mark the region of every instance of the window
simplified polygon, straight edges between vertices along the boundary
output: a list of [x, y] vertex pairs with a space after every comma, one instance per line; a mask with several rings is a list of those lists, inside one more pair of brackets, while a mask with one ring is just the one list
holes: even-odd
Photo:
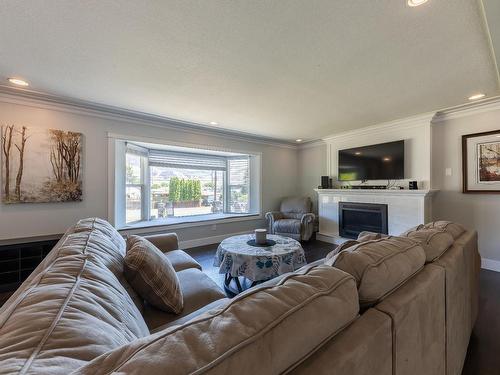
[[[158, 145], [147, 143], [122, 141], [122, 147], [116, 147], [115, 161], [124, 160], [125, 185], [121, 187], [120, 183], [115, 183], [115, 204], [123, 207], [115, 207], [115, 222], [119, 228], [146, 222], [152, 225], [173, 224], [259, 214], [260, 206], [260, 183], [257, 171], [260, 167], [260, 155], [194, 149], [183, 147]], [[122, 193], [126, 196], [124, 200], [118, 199]], [[119, 156], [124, 151], [124, 158]]]

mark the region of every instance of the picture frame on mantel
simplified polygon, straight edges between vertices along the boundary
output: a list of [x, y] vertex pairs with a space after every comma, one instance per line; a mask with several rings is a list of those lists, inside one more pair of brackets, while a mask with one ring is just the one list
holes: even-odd
[[463, 193], [475, 193], [500, 194], [500, 130], [470, 134], [462, 136], [462, 162], [463, 184]]

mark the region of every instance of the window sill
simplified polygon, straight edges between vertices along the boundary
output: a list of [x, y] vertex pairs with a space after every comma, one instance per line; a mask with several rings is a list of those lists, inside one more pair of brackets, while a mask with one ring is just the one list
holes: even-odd
[[131, 223], [119, 228], [119, 232], [123, 234], [130, 234], [144, 232], [152, 233], [155, 232], [164, 232], [165, 230], [169, 230], [216, 224], [228, 223], [238, 221], [244, 221], [261, 219], [263, 218], [262, 214], [255, 214], [216, 214], [197, 216], [161, 219]]

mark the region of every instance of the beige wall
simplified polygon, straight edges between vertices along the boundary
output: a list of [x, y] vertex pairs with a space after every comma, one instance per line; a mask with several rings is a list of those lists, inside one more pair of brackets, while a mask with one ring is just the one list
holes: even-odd
[[317, 212], [317, 195], [314, 189], [321, 185], [321, 175], [327, 175], [327, 151], [326, 144], [321, 143], [319, 144], [305, 146], [298, 151], [298, 191], [300, 195], [312, 197], [311, 198], [314, 204], [314, 212]]
[[[276, 210], [282, 197], [296, 194], [298, 168], [297, 167], [297, 149], [239, 140], [218, 136], [210, 136], [175, 130], [164, 126], [153, 126], [91, 114], [87, 112], [70, 110], [64, 107], [20, 99], [23, 104], [15, 104], [0, 98], [0, 125], [5, 124], [25, 125], [35, 129], [54, 128], [77, 131], [84, 134], [84, 159], [83, 164], [84, 186], [84, 201], [76, 203], [21, 204], [10, 205], [0, 204], [0, 243], [7, 243], [14, 239], [61, 234], [68, 227], [81, 218], [94, 216], [108, 218], [108, 203], [107, 136], [108, 132], [135, 136], [139, 136], [190, 143], [243, 151], [262, 153], [262, 211]], [[251, 230], [265, 225], [264, 219], [217, 224], [215, 230], [212, 225], [208, 225], [176, 230], [182, 241], [217, 236]]]
[[[464, 224], [468, 227], [477, 229], [479, 238], [479, 248], [483, 258], [500, 261], [500, 195], [494, 194], [462, 194], [461, 141], [461, 135], [500, 129], [500, 108], [489, 111], [437, 122], [433, 126], [432, 171], [432, 187], [441, 190], [434, 199], [433, 212], [434, 218], [456, 221]], [[445, 168], [451, 168], [451, 176], [445, 176]]]

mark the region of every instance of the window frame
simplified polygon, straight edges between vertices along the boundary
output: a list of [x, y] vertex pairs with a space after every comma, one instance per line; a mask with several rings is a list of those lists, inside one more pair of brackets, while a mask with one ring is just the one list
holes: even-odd
[[[145, 204], [145, 197], [150, 196], [150, 190], [149, 183], [150, 179], [149, 166], [147, 154], [147, 150], [140, 150], [137, 146], [133, 145], [136, 152], [131, 152], [130, 145], [126, 144], [125, 147], [125, 162], [127, 157], [127, 154], [139, 156], [140, 160], [140, 184], [128, 184], [125, 178], [125, 192], [128, 187], [135, 187], [140, 189], [141, 193], [141, 217], [139, 220], [128, 222], [126, 220], [126, 215], [125, 216], [125, 225], [131, 225], [138, 222], [147, 221], [150, 216], [150, 204]], [[125, 171], [126, 169], [126, 162], [125, 164]], [[125, 214], [126, 214], [126, 207], [125, 208]], [[126, 197], [125, 200], [126, 203]]]
[[[231, 150], [214, 146], [180, 142], [167, 142], [154, 138], [134, 137], [108, 133], [108, 165], [111, 170], [115, 170], [114, 174], [109, 176], [108, 205], [109, 209], [108, 220], [114, 224], [119, 230], [139, 233], [141, 228], [148, 228], [148, 232], [160, 231], [167, 228], [169, 230], [181, 228], [239, 221], [262, 219], [262, 152], [250, 152], [246, 150]], [[142, 202], [142, 220], [128, 223], [125, 222], [126, 210], [125, 202], [120, 197], [120, 192], [127, 188], [124, 173], [119, 167], [122, 160], [123, 170], [125, 170], [126, 143], [144, 143], [166, 147], [185, 148], [194, 153], [203, 154], [204, 151], [225, 153], [238, 155], [225, 155], [226, 160], [230, 157], [240, 158], [244, 155], [249, 158], [248, 195], [248, 213], [229, 213], [225, 206], [223, 214], [217, 214], [195, 215], [183, 217], [184, 220], [167, 218], [150, 220], [151, 207], [150, 170], [147, 156], [145, 159], [145, 165], [142, 169], [144, 173]], [[224, 172], [224, 205], [226, 205], [230, 197], [226, 191], [228, 187], [228, 167]]]

